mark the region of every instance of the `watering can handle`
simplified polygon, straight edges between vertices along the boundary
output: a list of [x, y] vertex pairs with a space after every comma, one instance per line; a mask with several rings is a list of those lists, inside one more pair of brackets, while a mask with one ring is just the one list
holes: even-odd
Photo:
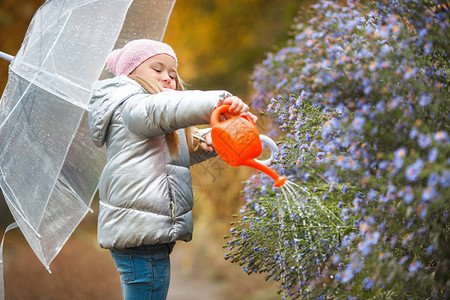
[[[222, 105], [213, 110], [213, 111], [210, 118], [211, 126], [213, 126], [216, 124], [220, 123], [220, 122], [219, 118], [222, 113], [227, 112], [230, 106], [231, 105]], [[247, 116], [240, 116], [242, 117], [249, 121], [254, 125], [255, 124], [251, 118]]]
[[268, 146], [271, 150], [271, 154], [270, 158], [267, 159], [262, 161], [262, 160], [255, 159], [255, 161], [261, 164], [266, 166], [270, 166], [275, 154], [279, 152], [278, 146], [277, 145], [272, 139], [265, 135], [261, 134], [260, 133], [259, 137], [262, 143]]

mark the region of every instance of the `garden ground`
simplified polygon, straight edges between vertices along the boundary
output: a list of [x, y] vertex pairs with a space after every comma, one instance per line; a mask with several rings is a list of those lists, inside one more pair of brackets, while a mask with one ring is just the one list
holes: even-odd
[[[90, 225], [83, 225], [83, 223], [91, 224], [94, 216], [90, 215], [79, 227], [50, 266], [53, 274], [49, 274], [36, 257], [18, 229], [9, 232], [5, 238], [4, 253], [4, 264], [6, 300], [23, 299], [53, 299], [57, 300], [74, 299], [121, 299], [121, 292], [119, 279], [108, 252], [98, 247], [95, 234]], [[223, 241], [220, 237], [215, 238], [199, 229], [193, 241], [189, 243], [178, 242], [171, 257], [172, 269], [172, 277], [168, 300], [207, 300], [249, 300], [253, 299], [264, 300], [281, 299], [276, 293], [277, 287], [275, 282], [264, 282], [264, 275], [250, 276], [246, 275], [239, 266], [228, 262], [223, 259], [225, 251], [222, 247]]]

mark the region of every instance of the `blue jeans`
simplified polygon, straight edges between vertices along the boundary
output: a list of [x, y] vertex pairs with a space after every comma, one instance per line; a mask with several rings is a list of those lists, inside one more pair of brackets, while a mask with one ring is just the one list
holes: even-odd
[[173, 248], [174, 243], [170, 244], [152, 245], [145, 245], [133, 248], [115, 249], [110, 250], [115, 265], [120, 276], [123, 296], [125, 300], [162, 300], [166, 299], [168, 292], [170, 280], [170, 262], [169, 255]]

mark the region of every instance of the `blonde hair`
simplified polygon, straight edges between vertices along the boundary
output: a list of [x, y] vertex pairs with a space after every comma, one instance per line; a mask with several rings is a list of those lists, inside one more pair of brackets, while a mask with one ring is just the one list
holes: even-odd
[[[155, 80], [151, 78], [145, 78], [135, 75], [128, 75], [128, 77], [134, 80], [138, 83], [150, 94], [156, 94], [162, 92], [163, 90], [162, 86]], [[170, 155], [175, 158], [178, 158], [180, 153], [180, 137], [177, 131], [176, 131], [165, 134], [166, 142], [168, 146]], [[194, 152], [199, 150], [199, 142], [193, 138], [193, 133], [198, 133], [198, 129], [194, 127], [187, 127], [189, 128], [184, 128], [186, 140], [188, 146], [189, 152]], [[177, 73], [176, 82], [176, 90], [184, 90], [184, 85], [181, 79]]]

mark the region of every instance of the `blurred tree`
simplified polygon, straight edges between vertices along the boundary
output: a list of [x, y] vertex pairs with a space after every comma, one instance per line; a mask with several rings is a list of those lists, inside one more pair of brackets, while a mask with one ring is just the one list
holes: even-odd
[[292, 0], [200, 0], [194, 1], [178, 0], [174, 7], [164, 40], [172, 45], [180, 58], [180, 75], [190, 83], [192, 88], [207, 89], [226, 89], [243, 97], [248, 95], [251, 87], [247, 84], [254, 65], [262, 60], [266, 52], [273, 50], [273, 45], [279, 45], [288, 38], [287, 33], [290, 25], [300, 7], [305, 7], [316, 1], [308, 0], [304, 1]]

